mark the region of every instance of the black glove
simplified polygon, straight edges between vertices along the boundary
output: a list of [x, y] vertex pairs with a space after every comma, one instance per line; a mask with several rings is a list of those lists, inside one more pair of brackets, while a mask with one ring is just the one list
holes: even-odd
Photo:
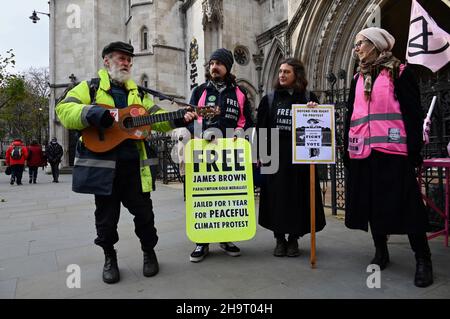
[[91, 107], [86, 116], [87, 120], [91, 126], [107, 128], [109, 127], [113, 124], [114, 120], [114, 119], [110, 114], [109, 110], [106, 109], [102, 107], [95, 105]]
[[112, 115], [110, 114], [109, 110], [105, 110], [105, 111], [102, 116], [100, 122], [100, 126], [104, 128], [108, 128], [113, 125], [114, 121], [114, 119]]

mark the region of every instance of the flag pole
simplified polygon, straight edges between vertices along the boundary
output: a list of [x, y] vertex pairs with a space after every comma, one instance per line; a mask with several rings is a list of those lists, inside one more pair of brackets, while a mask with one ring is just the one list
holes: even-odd
[[311, 238], [311, 251], [310, 258], [311, 268], [314, 269], [316, 268], [316, 249], [315, 230], [316, 226], [315, 215], [315, 202], [316, 204], [315, 197], [315, 164], [310, 164], [310, 220], [311, 226], [310, 224], [311, 232], [310, 230]]
[[434, 107], [436, 100], [437, 96], [433, 96], [431, 104], [423, 123], [423, 141], [425, 144], [429, 144], [429, 137], [431, 122], [431, 116], [434, 109]]

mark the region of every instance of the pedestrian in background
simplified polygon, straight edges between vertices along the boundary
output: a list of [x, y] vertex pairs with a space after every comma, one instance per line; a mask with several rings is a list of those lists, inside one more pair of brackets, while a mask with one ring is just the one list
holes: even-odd
[[38, 172], [38, 168], [46, 166], [46, 162], [42, 149], [42, 145], [41, 145], [35, 140], [33, 140], [31, 144], [27, 147], [28, 151], [27, 166], [28, 166], [29, 174], [29, 181], [30, 185], [32, 183], [36, 184], [37, 180]]
[[61, 161], [61, 159], [63, 155], [63, 149], [61, 145], [57, 142], [57, 138], [53, 137], [50, 142], [46, 148], [46, 154], [47, 160], [50, 164], [54, 183], [58, 183], [59, 181], [59, 165]]
[[22, 185], [22, 177], [24, 169], [25, 162], [28, 156], [28, 151], [20, 138], [16, 138], [8, 148], [6, 152], [6, 165], [11, 167], [11, 175], [10, 184], [13, 185], [15, 181], [18, 185]]

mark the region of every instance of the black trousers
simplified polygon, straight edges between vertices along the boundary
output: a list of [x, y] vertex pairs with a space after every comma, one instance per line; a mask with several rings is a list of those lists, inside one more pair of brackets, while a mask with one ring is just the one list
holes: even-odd
[[[408, 238], [410, 243], [410, 245], [415, 254], [415, 259], [422, 258], [427, 260], [431, 260], [431, 252], [429, 246], [427, 237], [425, 232], [420, 234], [408, 234]], [[372, 234], [373, 239], [376, 248], [386, 249], [387, 241], [387, 235], [383, 234]]]
[[141, 243], [141, 247], [143, 251], [151, 251], [156, 245], [158, 240], [156, 228], [154, 226], [154, 216], [151, 197], [149, 193], [142, 193], [139, 162], [135, 162], [118, 162], [116, 168], [116, 175], [114, 181], [112, 194], [107, 196], [99, 195], [95, 195], [95, 205], [96, 203], [95, 217], [97, 236], [94, 243], [100, 246], [106, 251], [112, 250], [114, 244], [118, 242], [119, 238], [117, 230], [117, 225], [119, 221], [121, 202], [134, 217], [135, 231]]
[[28, 167], [29, 171], [29, 176], [30, 180], [36, 181], [37, 180], [38, 170], [39, 167], [37, 166], [30, 166]]
[[[297, 234], [288, 234], [288, 240], [297, 240], [301, 237]], [[274, 232], [274, 237], [277, 239], [285, 239], [285, 235], [287, 234], [282, 233], [278, 233]]]
[[14, 183], [14, 180], [18, 185], [22, 183], [22, 178], [24, 169], [24, 165], [18, 164], [16, 165], [11, 165], [11, 179]]
[[52, 162], [51, 164], [50, 162], [53, 179], [53, 181], [58, 181], [59, 175], [59, 162]]

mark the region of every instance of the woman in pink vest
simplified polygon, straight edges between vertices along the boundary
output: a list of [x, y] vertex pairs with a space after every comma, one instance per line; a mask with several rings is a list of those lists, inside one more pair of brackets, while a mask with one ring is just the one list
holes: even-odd
[[369, 224], [374, 242], [376, 252], [371, 264], [377, 264], [382, 271], [390, 261], [387, 243], [387, 234], [407, 234], [416, 258], [415, 286], [426, 287], [433, 283], [431, 255], [426, 236], [428, 224], [427, 215], [415, 174], [415, 168], [421, 164], [422, 130], [423, 117], [421, 108], [419, 87], [411, 70], [391, 54], [395, 39], [386, 30], [374, 27], [361, 30], [355, 38], [354, 51], [359, 64], [358, 72], [353, 79], [349, 96], [345, 140], [345, 165], [348, 170], [345, 223], [348, 228], [368, 231]]

